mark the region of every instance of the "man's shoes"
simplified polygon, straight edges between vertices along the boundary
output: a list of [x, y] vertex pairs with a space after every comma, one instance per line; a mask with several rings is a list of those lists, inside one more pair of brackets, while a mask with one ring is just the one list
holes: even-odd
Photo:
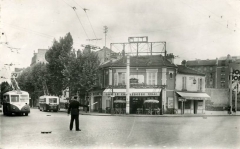
[[81, 129], [77, 129], [76, 131], [81, 131]]

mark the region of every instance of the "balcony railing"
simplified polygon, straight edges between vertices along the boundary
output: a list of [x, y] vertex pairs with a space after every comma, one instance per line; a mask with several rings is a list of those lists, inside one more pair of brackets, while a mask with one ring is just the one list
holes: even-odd
[[[163, 89], [167, 87], [167, 85], [153, 85], [139, 84], [130, 84], [130, 88], [162, 88]], [[124, 89], [126, 88], [126, 85], [110, 85], [106, 88]]]

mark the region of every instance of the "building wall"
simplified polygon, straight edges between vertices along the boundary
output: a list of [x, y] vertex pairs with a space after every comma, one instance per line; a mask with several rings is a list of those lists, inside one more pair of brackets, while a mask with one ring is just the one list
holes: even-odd
[[209, 66], [188, 66], [188, 67], [193, 69], [197, 71], [205, 74], [206, 75], [205, 80], [205, 87], [208, 88], [215, 88], [216, 80], [216, 69], [217, 67], [213, 65], [211, 67], [211, 65]]
[[47, 63], [46, 58], [45, 60], [45, 55], [47, 51], [47, 49], [38, 49], [38, 52], [33, 54], [35, 55], [32, 57], [31, 65], [33, 65], [39, 62], [46, 63]]
[[206, 108], [205, 109], [210, 111], [215, 110], [219, 111], [224, 110], [224, 107], [227, 107], [229, 104], [229, 93], [228, 89], [220, 89], [206, 88], [206, 92], [211, 98], [210, 100], [206, 100], [206, 106], [205, 104]]
[[[150, 70], [156, 70], [157, 72], [157, 84], [155, 85], [167, 85], [167, 89], [171, 89], [174, 90], [175, 84], [175, 69], [173, 68], [164, 68], [162, 71], [162, 68], [156, 68], [151, 67], [147, 68], [131, 68], [130, 71], [130, 80], [131, 78], [135, 78], [139, 79], [139, 83], [141, 83], [148, 84], [147, 79], [147, 71]], [[126, 73], [126, 68], [113, 68], [113, 75], [114, 79], [113, 80], [114, 85], [119, 85], [119, 79], [118, 75], [120, 72], [125, 73]], [[105, 78], [104, 81], [105, 87], [112, 84], [112, 70], [108, 70], [106, 69], [103, 77]], [[170, 78], [170, 73], [174, 73], [173, 74], [172, 78]], [[126, 77], [124, 78], [126, 79]], [[126, 82], [126, 80], [124, 81]], [[123, 83], [122, 85], [124, 85]]]
[[229, 73], [230, 75], [229, 71], [229, 67], [227, 66], [220, 66], [222, 67], [217, 67], [216, 70], [217, 70], [216, 81], [216, 88], [220, 89], [223, 88], [228, 88], [229, 78]]
[[[189, 91], [193, 91], [191, 92], [198, 91], [199, 91], [198, 88], [199, 83], [198, 79], [202, 79], [202, 91], [200, 92], [205, 92], [205, 77], [203, 76], [189, 75], [181, 74], [177, 74], [176, 79], [176, 90], [180, 91], [183, 90], [183, 77], [186, 77], [186, 90]], [[195, 79], [196, 80], [196, 84], [193, 84], [193, 80]]]
[[37, 63], [40, 62], [46, 63], [47, 62], [45, 58], [45, 55], [47, 51], [47, 49], [38, 49], [38, 51], [36, 61]]

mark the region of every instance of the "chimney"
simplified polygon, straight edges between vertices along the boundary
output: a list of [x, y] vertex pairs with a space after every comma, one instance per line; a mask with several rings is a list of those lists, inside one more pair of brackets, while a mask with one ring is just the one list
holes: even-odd
[[216, 58], [216, 65], [218, 65], [218, 58]]
[[174, 57], [173, 53], [170, 53], [166, 55], [167, 60], [171, 62], [172, 63], [174, 63]]
[[123, 48], [122, 53], [122, 57], [126, 56], [125, 55], [125, 50]]

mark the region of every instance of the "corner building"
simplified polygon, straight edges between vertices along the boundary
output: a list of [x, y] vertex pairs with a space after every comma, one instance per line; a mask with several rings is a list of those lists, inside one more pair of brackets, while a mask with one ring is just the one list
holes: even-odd
[[[160, 113], [173, 113], [174, 110], [173, 103], [176, 102], [175, 93], [175, 89], [176, 77], [177, 66], [163, 56], [159, 55], [150, 55], [148, 56], [134, 56], [130, 57], [130, 103], [130, 114], [154, 114], [154, 112], [149, 113], [147, 110], [151, 107], [152, 108], [160, 108]], [[90, 94], [91, 105], [91, 111], [108, 112], [108, 109], [113, 108], [116, 113], [120, 113], [124, 114], [126, 111], [126, 61], [127, 59], [125, 55], [119, 59], [107, 62], [100, 66], [100, 71], [99, 75], [100, 79], [98, 83], [99, 89], [92, 90]], [[145, 101], [150, 99], [159, 101], [156, 103], [145, 103]]]

